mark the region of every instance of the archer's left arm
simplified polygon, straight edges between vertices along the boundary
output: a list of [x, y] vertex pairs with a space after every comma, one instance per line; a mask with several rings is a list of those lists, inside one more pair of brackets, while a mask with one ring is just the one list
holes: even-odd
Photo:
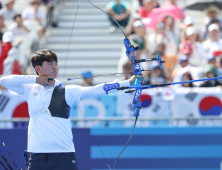
[[130, 84], [130, 83], [127, 79], [126, 81], [122, 81], [114, 83], [110, 83], [95, 85], [97, 86], [87, 87], [81, 87], [82, 91], [82, 94], [80, 100], [87, 98], [90, 98], [98, 96], [112, 93], [117, 91], [116, 88], [122, 86], [129, 86]]
[[136, 76], [132, 76], [129, 80], [117, 82], [118, 83], [114, 83], [100, 84], [95, 86], [89, 87], [83, 87], [75, 85], [70, 85], [66, 86], [66, 90], [65, 95], [66, 101], [69, 106], [72, 106], [74, 103], [86, 98], [90, 98], [106, 94], [108, 93], [109, 94], [114, 92], [118, 90], [115, 88], [122, 86], [128, 86], [132, 85], [135, 80], [136, 80]]
[[82, 89], [82, 94], [80, 100], [82, 99], [95, 97], [98, 96], [106, 94], [109, 94], [117, 91], [117, 89], [115, 88], [123, 86], [128, 86], [132, 85], [135, 80], [136, 80], [136, 76], [132, 76], [129, 80], [117, 82], [118, 83], [112, 83], [100, 84], [95, 86], [89, 87], [81, 87]]

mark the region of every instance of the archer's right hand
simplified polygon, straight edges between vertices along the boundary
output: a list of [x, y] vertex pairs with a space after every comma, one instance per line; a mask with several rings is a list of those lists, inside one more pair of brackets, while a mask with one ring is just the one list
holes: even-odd
[[[45, 87], [48, 86], [53, 86], [54, 88], [55, 82], [55, 81], [52, 76], [39, 75], [38, 77], [37, 75], [36, 82], [37, 83]], [[49, 80], [50, 79], [52, 80]]]

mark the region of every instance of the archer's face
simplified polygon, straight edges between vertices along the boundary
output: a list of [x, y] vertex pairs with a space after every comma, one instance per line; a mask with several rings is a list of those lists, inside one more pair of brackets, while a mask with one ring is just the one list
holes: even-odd
[[48, 76], [52, 76], [55, 80], [58, 76], [59, 70], [57, 62], [53, 61], [50, 62], [44, 61], [41, 68], [41, 66], [39, 66], [39, 74], [42, 74]]

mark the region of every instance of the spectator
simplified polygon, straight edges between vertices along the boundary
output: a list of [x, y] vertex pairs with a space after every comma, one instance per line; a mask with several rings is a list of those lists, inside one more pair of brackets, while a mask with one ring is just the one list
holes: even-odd
[[28, 35], [30, 31], [30, 28], [28, 23], [26, 22], [23, 23], [22, 18], [20, 14], [16, 15], [15, 15], [14, 19], [15, 23], [11, 24], [8, 29], [8, 30], [12, 32], [14, 36], [19, 35]]
[[216, 58], [216, 63], [218, 69], [219, 67], [222, 71], [222, 51], [216, 51], [218, 52], [214, 52], [213, 54]]
[[165, 25], [165, 31], [168, 38], [169, 36], [170, 41], [175, 44], [175, 46], [174, 44], [175, 49], [172, 49], [172, 53], [175, 53], [175, 55], [178, 51], [180, 40], [179, 33], [178, 29], [175, 28], [175, 21], [173, 17], [169, 15], [168, 14]]
[[[203, 78], [203, 68], [201, 67], [195, 67], [191, 66], [189, 63], [184, 67], [182, 68], [181, 66], [180, 69], [177, 70], [176, 75], [175, 73], [173, 74], [172, 75], [174, 79], [173, 78], [173, 82], [179, 82], [183, 80], [183, 75], [187, 73], [188, 72], [190, 73], [192, 78], [195, 79], [199, 79]], [[193, 85], [197, 87], [198, 87], [203, 83], [201, 82], [194, 82]], [[183, 87], [181, 86], [183, 85], [178, 84], [176, 85], [174, 85], [173, 88]]]
[[57, 18], [55, 17], [54, 10], [55, 7], [54, 6], [56, 2], [53, 0], [42, 0], [44, 6], [45, 5], [46, 7], [48, 12], [47, 17], [48, 17], [47, 21], [48, 20], [47, 22], [51, 23], [53, 27], [57, 27]]
[[162, 61], [163, 60], [164, 60], [167, 62], [163, 64], [164, 73], [167, 80], [169, 81], [173, 80], [171, 79], [172, 71], [173, 71], [178, 59], [177, 60], [177, 56], [174, 54], [170, 53], [166, 53], [166, 45], [164, 43], [160, 43], [157, 47], [157, 49], [155, 53], [154, 52], [154, 56], [157, 56], [158, 52], [158, 50], [161, 54]]
[[[182, 41], [186, 39], [186, 30], [190, 27], [195, 27], [195, 21], [193, 17], [191, 16], [186, 16], [184, 20], [183, 24], [181, 24], [180, 33], [180, 40]], [[199, 31], [198, 30], [196, 34], [197, 40], [195, 41], [202, 42], [201, 36]]]
[[[182, 77], [182, 81], [188, 81], [193, 80], [191, 74], [188, 72], [187, 72], [183, 74]], [[193, 83], [192, 82], [190, 83], [184, 83], [183, 82], [182, 87], [194, 87]]]
[[127, 61], [127, 62], [123, 64], [122, 69], [121, 73], [122, 72], [123, 72], [122, 76], [114, 80], [114, 82], [127, 80], [127, 79], [133, 75], [133, 71], [132, 64], [130, 61]]
[[181, 21], [185, 18], [185, 16], [183, 8], [179, 7], [177, 4], [177, 0], [170, 0], [168, 4], [167, 4], [162, 7], [166, 7], [172, 5], [177, 7], [178, 11]]
[[[189, 63], [195, 66], [202, 66], [207, 63], [206, 59], [206, 55], [204, 51], [204, 47], [203, 47], [202, 43], [198, 42], [197, 41], [198, 32], [197, 31], [194, 27], [188, 27], [186, 30], [186, 39], [188, 39], [183, 41], [190, 41], [186, 43], [190, 44], [189, 45], [188, 51], [190, 51], [186, 53], [185, 51], [185, 55], [190, 55], [189, 56]], [[182, 49], [181, 52], [182, 53], [184, 54], [184, 52]], [[182, 43], [183, 45], [183, 42]]]
[[123, 65], [123, 74], [124, 72], [123, 76], [122, 81], [124, 80], [128, 80], [130, 76], [131, 77], [133, 74], [133, 72], [132, 63], [129, 61]]
[[[217, 69], [213, 66], [215, 65], [209, 64], [206, 66], [205, 72], [205, 76], [208, 78], [210, 78], [217, 77], [216, 70]], [[202, 87], [212, 87], [221, 86], [222, 84], [217, 80], [207, 80], [209, 81], [205, 81], [201, 86]]]
[[139, 6], [142, 7], [143, 5], [143, 0], [138, 0]]
[[[220, 13], [220, 9], [218, 7], [214, 6], [210, 6], [210, 7], [206, 9], [206, 15], [207, 15], [204, 20], [204, 23], [206, 23], [202, 26], [201, 31], [201, 35], [203, 40], [204, 40], [208, 39], [210, 35], [209, 34], [208, 29], [211, 24], [215, 23], [215, 21], [218, 22], [219, 27], [222, 28], [222, 20], [220, 20], [217, 18]], [[222, 32], [221, 35], [222, 37]]]
[[15, 44], [12, 45], [13, 37], [13, 33], [11, 32], [5, 32], [3, 35], [2, 52], [0, 59], [0, 75], [2, 75], [6, 76], [12, 74], [22, 74], [22, 68], [19, 63], [19, 53], [17, 50], [18, 45], [22, 42], [19, 42]]
[[136, 44], [140, 46], [140, 49], [139, 49], [141, 52], [142, 53], [147, 56], [146, 57], [147, 59], [148, 47], [147, 40], [145, 36], [145, 30], [143, 26], [143, 23], [141, 21], [137, 21], [133, 23], [134, 31], [135, 33], [130, 36], [130, 39]]
[[0, 14], [4, 19], [5, 20], [13, 20], [14, 17], [17, 13], [16, 12], [13, 8], [13, 7], [15, 0], [3, 0], [3, 3], [7, 6], [3, 8], [2, 8], [0, 12]]
[[207, 56], [207, 64], [209, 65], [210, 64], [214, 66], [216, 69], [216, 58], [214, 54], [211, 54]]
[[219, 33], [220, 29], [218, 25], [216, 24], [211, 24], [208, 29], [210, 37], [209, 39], [203, 42], [203, 46], [205, 51], [206, 52], [210, 54], [214, 53], [216, 51], [222, 51], [222, 40], [220, 39], [219, 38]]
[[[220, 58], [215, 56], [215, 54], [211, 54], [207, 56], [207, 58], [208, 64], [207, 62], [208, 66], [210, 64], [214, 66], [216, 70], [216, 75], [220, 77], [222, 77], [222, 70], [220, 66], [221, 65], [218, 65], [217, 57], [220, 61]], [[222, 83], [222, 79], [218, 79], [219, 82]]]
[[[202, 70], [199, 69], [190, 65], [189, 62], [189, 57], [186, 55], [180, 55], [179, 58], [179, 67], [173, 70], [172, 76], [173, 82], [184, 81], [188, 81], [193, 79], [193, 77], [197, 79], [201, 78], [203, 78], [199, 76], [202, 74]], [[195, 83], [185, 83], [181, 85], [176, 85], [173, 87], [192, 87], [201, 85], [197, 83]]]
[[193, 17], [191, 16], [186, 16], [183, 23], [181, 23], [180, 28], [181, 26], [180, 31], [180, 40], [183, 41], [186, 39], [186, 29], [190, 27], [193, 27], [195, 23], [195, 21]]
[[[211, 21], [210, 22], [207, 26], [208, 29], [211, 24], [215, 24], [219, 26], [220, 30], [219, 33], [220, 31], [219, 36], [219, 38], [222, 38], [222, 30], [220, 22], [218, 19], [214, 19]], [[209, 39], [210, 35], [209, 36], [209, 32], [207, 29], [203, 34], [202, 32], [203, 35], [202, 36], [204, 40], [205, 40]]]
[[155, 8], [157, 4], [156, 4], [155, 0], [144, 0], [143, 3], [143, 7], [142, 5], [138, 11], [138, 13], [142, 18], [146, 18], [149, 14], [153, 8]]
[[42, 0], [42, 3], [47, 7], [47, 11], [50, 11], [53, 6], [53, 0]]
[[6, 33], [6, 28], [4, 24], [4, 19], [0, 14], [0, 42], [2, 42], [2, 37], [4, 33], [5, 31]]
[[2, 50], [0, 60], [0, 75], [3, 75], [4, 68], [3, 65], [4, 60], [7, 58], [8, 51], [12, 48], [12, 44], [11, 43], [13, 39], [13, 34], [11, 32], [7, 32], [3, 34], [3, 42], [1, 46]]
[[192, 53], [192, 45], [190, 41], [186, 39], [182, 41], [180, 45], [179, 52], [184, 55], [188, 55], [186, 56], [190, 57]]
[[143, 85], [156, 84], [166, 83], [167, 81], [164, 74], [164, 70], [161, 69], [159, 64], [160, 63], [156, 61], [152, 61], [149, 66], [149, 67], [152, 71], [150, 72], [150, 76], [144, 79], [144, 81]]
[[38, 28], [39, 34], [39, 36], [42, 37], [43, 33], [44, 30], [42, 24], [41, 26], [42, 22], [42, 21], [46, 19], [45, 17], [46, 17], [40, 10], [39, 12], [39, 7], [41, 4], [39, 0], [32, 0], [31, 3], [31, 8], [28, 8], [24, 10], [22, 14], [22, 18], [25, 20], [32, 21], [37, 21], [39, 24]]
[[166, 52], [169, 53], [169, 52], [171, 53], [175, 53], [175, 48], [176, 50], [177, 46], [173, 41], [173, 40], [169, 38], [167, 34], [166, 35], [165, 24], [163, 22], [159, 22], [156, 27], [156, 28], [155, 32], [149, 35], [148, 38], [149, 49], [149, 53], [152, 54], [154, 53], [156, 49], [158, 44], [163, 43], [167, 44], [166, 45]]
[[188, 56], [186, 55], [180, 55], [179, 58], [178, 62], [179, 60], [179, 67], [175, 68], [172, 73], [172, 79], [174, 79], [177, 75], [178, 72], [189, 65], [188, 58]]
[[[136, 13], [136, 14], [133, 15], [126, 27], [125, 30], [126, 35], [128, 36], [134, 33], [136, 32], [134, 32], [133, 23], [136, 21], [141, 21], [142, 22], [140, 15]], [[145, 31], [145, 26], [143, 23], [143, 27]]]
[[[111, 3], [110, 1], [106, 7], [106, 8], [108, 12], [118, 23], [120, 25], [124, 27], [126, 27], [128, 23], [129, 19], [129, 16], [131, 12], [131, 8], [127, 1], [121, 0], [112, 0]], [[116, 22], [110, 17], [109, 18], [112, 25], [110, 28], [110, 32], [114, 32], [118, 26]]]
[[93, 82], [93, 77], [91, 76], [93, 76], [92, 72], [88, 71], [86, 72], [82, 72], [83, 80], [83, 84], [82, 82], [81, 86], [86, 87], [93, 86], [94, 85]]

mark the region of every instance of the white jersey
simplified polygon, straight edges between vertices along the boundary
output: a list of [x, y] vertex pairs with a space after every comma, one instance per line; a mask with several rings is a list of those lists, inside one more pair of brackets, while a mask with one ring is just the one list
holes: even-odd
[[[73, 136], [71, 130], [71, 125], [70, 118], [66, 119], [65, 118], [53, 117], [50, 112], [49, 108], [54, 88], [56, 87], [49, 86], [45, 87], [38, 84], [36, 84], [36, 76], [28, 76], [13, 75], [4, 77], [0, 80], [0, 84], [24, 97], [28, 104], [30, 118], [28, 130], [28, 152], [41, 153], [54, 153], [75, 152], [73, 141]], [[71, 107], [74, 103], [80, 101], [81, 99], [93, 97], [101, 95], [106, 94], [104, 83], [99, 85], [90, 87], [83, 87], [75, 85], [71, 85], [65, 86], [65, 98], [67, 105]], [[120, 86], [130, 86], [129, 81], [118, 82]], [[57, 86], [61, 83], [57, 80], [55, 80], [55, 86]], [[116, 89], [109, 91], [109, 93], [116, 91]]]

